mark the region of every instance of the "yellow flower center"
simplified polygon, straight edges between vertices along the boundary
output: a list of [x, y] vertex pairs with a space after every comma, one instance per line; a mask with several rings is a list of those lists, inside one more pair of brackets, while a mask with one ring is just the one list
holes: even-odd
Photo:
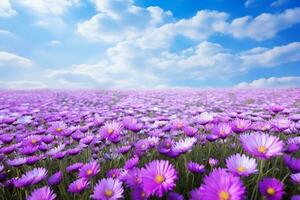
[[105, 189], [105, 196], [107, 197], [111, 197], [113, 195], [113, 191], [111, 189], [107, 189], [106, 191]]
[[167, 143], [166, 146], [168, 148], [170, 148], [171, 145], [169, 144], [171, 143]]
[[261, 153], [266, 153], [266, 149], [267, 151], [266, 147], [262, 146], [260, 146], [259, 148], [258, 146], [258, 151]]
[[57, 133], [58, 132], [61, 132], [62, 130], [62, 128], [56, 128]]
[[241, 173], [245, 171], [247, 169], [245, 167], [241, 166], [240, 165], [237, 169], [237, 171]]
[[109, 129], [107, 130], [108, 134], [112, 134], [113, 133], [113, 129]]
[[230, 194], [229, 193], [225, 191], [221, 191], [220, 193], [219, 191], [219, 200], [229, 200], [230, 198]]
[[222, 135], [226, 134], [225, 133], [222, 129], [219, 134]]
[[86, 174], [89, 175], [90, 175], [94, 172], [90, 169], [88, 170], [87, 170]]
[[144, 192], [142, 192], [141, 195], [142, 198], [146, 196], [146, 193]]
[[267, 194], [271, 195], [272, 197], [275, 193], [275, 192], [274, 188], [270, 187], [267, 189]]
[[155, 181], [160, 184], [163, 182], [164, 182], [165, 178], [161, 175], [158, 175], [155, 177]]
[[115, 178], [116, 176], [116, 174], [112, 174], [112, 178]]
[[31, 142], [33, 144], [34, 144], [38, 141], [36, 139], [32, 139]]

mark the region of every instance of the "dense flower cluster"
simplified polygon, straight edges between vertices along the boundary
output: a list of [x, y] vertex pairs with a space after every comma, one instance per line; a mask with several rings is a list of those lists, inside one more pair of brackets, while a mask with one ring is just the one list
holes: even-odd
[[223, 200], [266, 199], [274, 200], [287, 199], [300, 199], [299, 189], [300, 181], [300, 159], [299, 154], [300, 142], [300, 92], [297, 88], [283, 90], [227, 90], [223, 91], [203, 90], [177, 90], [121, 91], [117, 90], [105, 91], [0, 91], [0, 187], [0, 196], [4, 199], [52, 200], [57, 199], [88, 199], [105, 200], [128, 199], [140, 200], [153, 199], [184, 200]]

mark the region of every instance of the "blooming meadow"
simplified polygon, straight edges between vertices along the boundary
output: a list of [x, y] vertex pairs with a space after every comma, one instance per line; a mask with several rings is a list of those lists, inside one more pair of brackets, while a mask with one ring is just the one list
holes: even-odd
[[300, 157], [299, 153], [300, 143], [300, 89], [256, 90], [199, 90], [183, 89], [181, 90], [155, 90], [141, 91], [107, 90], [57, 91], [48, 90], [32, 91], [0, 91], [0, 199], [6, 200], [15, 199], [42, 200], [94, 199], [99, 200], [132, 199], [136, 200], [155, 199], [181, 200], [185, 199], [198, 200], [221, 200], [260, 199], [274, 200], [285, 199], [300, 200]]

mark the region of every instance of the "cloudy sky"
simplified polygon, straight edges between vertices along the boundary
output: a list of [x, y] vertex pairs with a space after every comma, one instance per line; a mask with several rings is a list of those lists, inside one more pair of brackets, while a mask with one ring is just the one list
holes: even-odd
[[16, 89], [63, 88], [150, 88], [195, 87], [296, 87], [300, 85], [300, 1], [295, 0], [112, 0], [0, 0], [0, 88]]

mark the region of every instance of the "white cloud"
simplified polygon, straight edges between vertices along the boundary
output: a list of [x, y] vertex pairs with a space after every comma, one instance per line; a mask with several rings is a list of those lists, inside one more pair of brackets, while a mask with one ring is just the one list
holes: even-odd
[[37, 19], [35, 23], [34, 24], [40, 27], [48, 30], [54, 33], [58, 33], [61, 34], [61, 33], [66, 31], [68, 24], [64, 22], [63, 17], [66, 12], [71, 8], [75, 6], [79, 6], [80, 4], [80, 0], [19, 0], [21, 1], [16, 1], [16, 3], [30, 11]]
[[168, 11], [164, 12], [161, 8], [157, 7], [151, 7], [145, 8], [134, 6], [132, 1], [126, 0], [94, 0], [97, 9], [100, 13], [94, 15], [91, 19], [78, 24], [77, 27], [77, 32], [81, 35], [89, 40], [93, 41], [97, 41], [111, 43], [117, 42], [126, 39], [135, 38], [143, 34], [144, 30], [151, 29], [169, 21], [172, 20], [172, 13]]
[[248, 7], [254, 3], [255, 3], [255, 0], [246, 0], [244, 4], [246, 8], [247, 7]]
[[154, 87], [158, 85], [172, 85], [171, 81], [188, 79], [195, 80], [204, 80], [210, 78], [227, 79], [246, 72], [250, 69], [262, 67], [275, 67], [283, 64], [300, 60], [299, 54], [298, 43], [291, 43], [286, 45], [275, 47], [271, 49], [259, 47], [240, 53], [234, 53], [219, 44], [205, 41], [199, 42], [197, 46], [173, 53], [162, 47], [154, 49], [151, 48], [145, 49], [141, 47], [137, 40], [128, 40], [120, 42], [116, 45], [108, 49], [103, 57], [98, 59], [102, 61], [91, 64], [84, 64], [72, 66], [66, 70], [57, 70], [48, 72], [49, 78], [56, 79], [75, 87], [79, 85], [86, 87], [94, 87], [98, 86], [110, 88], [124, 88], [129, 87], [133, 88], [140, 87]]
[[271, 5], [273, 7], [279, 7], [287, 3], [289, 0], [276, 0], [272, 2]]
[[[68, 25], [60, 18], [55, 16], [51, 17], [45, 17], [43, 16], [36, 21], [35, 25], [48, 30], [51, 32], [55, 33], [60, 34], [66, 30]], [[56, 28], [53, 28], [54, 27]]]
[[77, 32], [88, 40], [114, 43], [128, 39], [135, 39], [139, 40], [140, 44], [150, 48], [154, 48], [162, 46], [167, 46], [176, 35], [181, 35], [193, 40], [199, 41], [203, 41], [213, 34], [229, 34], [236, 38], [249, 38], [260, 41], [273, 38], [281, 31], [286, 29], [300, 22], [300, 8], [288, 9], [281, 13], [272, 14], [268, 13], [264, 13], [254, 18], [250, 16], [246, 16], [234, 19], [230, 21], [228, 13], [208, 10], [201, 10], [193, 17], [176, 21], [172, 17], [172, 13], [164, 11], [158, 7], [141, 8], [133, 5], [132, 1], [109, 0], [94, 0], [99, 13], [95, 15], [89, 20], [82, 22], [77, 25]]
[[29, 68], [33, 66], [33, 62], [30, 59], [20, 56], [7, 52], [0, 51], [0, 68], [3, 67], [10, 67], [25, 68]]
[[[111, 45], [102, 53], [97, 53], [97, 59], [93, 62], [78, 64], [53, 70], [45, 71], [50, 82], [56, 87], [79, 88], [102, 87], [111, 88], [163, 87], [173, 85], [175, 81], [215, 78], [220, 79], [227, 79], [246, 72], [255, 67], [273, 67], [291, 62], [296, 62], [300, 60], [299, 51], [300, 46], [297, 42], [272, 48], [258, 47], [242, 52], [234, 52], [217, 43], [207, 42], [212, 35], [230, 35], [236, 38], [249, 38], [260, 41], [275, 37], [279, 32], [290, 27], [295, 24], [300, 22], [300, 8], [289, 9], [276, 14], [264, 13], [256, 17], [247, 16], [231, 19], [229, 13], [207, 10], [201, 10], [192, 17], [185, 19], [176, 20], [169, 11], [165, 11], [158, 7], [152, 7], [144, 8], [135, 6], [133, 0], [91, 0], [95, 6], [96, 14], [89, 19], [78, 23], [76, 32], [90, 41], [110, 43], [104, 45]], [[61, 34], [64, 23], [62, 15], [72, 6], [76, 5], [80, 1], [64, 0], [60, 1], [38, 0], [36, 5], [31, 5], [32, 0], [24, 0], [23, 5], [28, 7], [39, 16], [37, 23], [40, 26], [58, 30]], [[193, 45], [186, 49], [174, 52], [172, 48], [176, 43], [177, 36], [192, 41]], [[60, 41], [52, 40], [47, 44], [52, 46], [59, 45]], [[53, 8], [46, 10], [53, 3]]]
[[0, 17], [11, 17], [17, 15], [17, 12], [13, 9], [11, 5], [10, 0], [1, 0], [0, 7]]
[[298, 76], [289, 76], [287, 77], [274, 77], [258, 79], [253, 81], [249, 83], [245, 82], [240, 83], [235, 87], [242, 88], [291, 88], [300, 87], [300, 77]]
[[11, 37], [12, 37], [15, 35], [11, 32], [6, 30], [0, 29], [0, 35]]
[[62, 44], [61, 41], [57, 40], [52, 40], [48, 42], [48, 45], [51, 46], [58, 46]]
[[28, 8], [38, 14], [45, 15], [50, 15], [59, 16], [64, 14], [67, 8], [76, 5], [78, 5], [79, 1], [80, 0], [21, 0], [17, 2], [23, 6]]
[[277, 33], [290, 27], [300, 22], [300, 7], [292, 9], [288, 9], [281, 13], [275, 14], [264, 13], [254, 18], [247, 16], [234, 19], [233, 21], [226, 26], [226, 32], [232, 35], [237, 38], [249, 38], [254, 39], [260, 41], [272, 38], [277, 35]]
[[[156, 48], [157, 45], [162, 46], [169, 43], [171, 39], [178, 35], [182, 35], [191, 39], [198, 40], [205, 40], [211, 35], [217, 32], [221, 32], [225, 30], [225, 22], [228, 17], [228, 14], [222, 12], [205, 10], [197, 12], [195, 16], [188, 19], [183, 19], [176, 22], [171, 22], [174, 21], [170, 12], [165, 12], [158, 7], [149, 7], [145, 9], [131, 5], [132, 7], [138, 10], [133, 12], [129, 7], [121, 12], [115, 12], [119, 6], [111, 6], [115, 9], [113, 9], [108, 6], [101, 8], [102, 12], [94, 16], [89, 20], [78, 24], [77, 32], [88, 39], [93, 41], [112, 42], [110, 43], [121, 41], [127, 39], [133, 39], [137, 38], [141, 44], [150, 48]], [[118, 4], [120, 1], [114, 0], [107, 4]], [[104, 11], [104, 8], [113, 10]], [[124, 7], [124, 5], [119, 7]]]
[[140, 73], [129, 66], [117, 66], [112, 63], [108, 65], [109, 64], [102, 62], [94, 64], [87, 64], [75, 65], [70, 68], [66, 70], [48, 70], [47, 72], [49, 80], [57, 80], [61, 83], [60, 87], [75, 88], [94, 88], [98, 87], [109, 88], [144, 88], [153, 87], [157, 85], [161, 81], [159, 77], [154, 76], [154, 75], [143, 70], [144, 73]]
[[247, 66], [257, 66], [270, 67], [277, 66], [288, 63], [293, 62], [300, 61], [300, 42], [294, 42], [286, 45], [274, 47], [272, 49], [262, 48], [255, 48], [250, 50], [246, 52], [242, 52], [240, 57], [243, 60], [243, 64]]
[[5, 89], [14, 89], [18, 90], [29, 89], [43, 89], [47, 88], [47, 84], [46, 86], [44, 83], [36, 81], [27, 81], [22, 80], [18, 81], [0, 81], [0, 88]]
[[137, 41], [142, 48], [146, 49], [151, 48], [155, 49], [156, 48], [162, 48], [162, 47], [166, 48], [171, 45], [174, 38], [179, 35], [184, 36], [187, 38], [197, 41], [202, 41], [207, 39], [211, 35], [225, 29], [224, 26], [226, 25], [225, 20], [229, 17], [226, 13], [214, 11], [204, 10], [203, 11], [199, 11], [196, 15], [188, 19], [183, 19], [173, 23], [168, 23], [157, 28], [152, 29], [148, 29], [141, 37], [137, 38]]

